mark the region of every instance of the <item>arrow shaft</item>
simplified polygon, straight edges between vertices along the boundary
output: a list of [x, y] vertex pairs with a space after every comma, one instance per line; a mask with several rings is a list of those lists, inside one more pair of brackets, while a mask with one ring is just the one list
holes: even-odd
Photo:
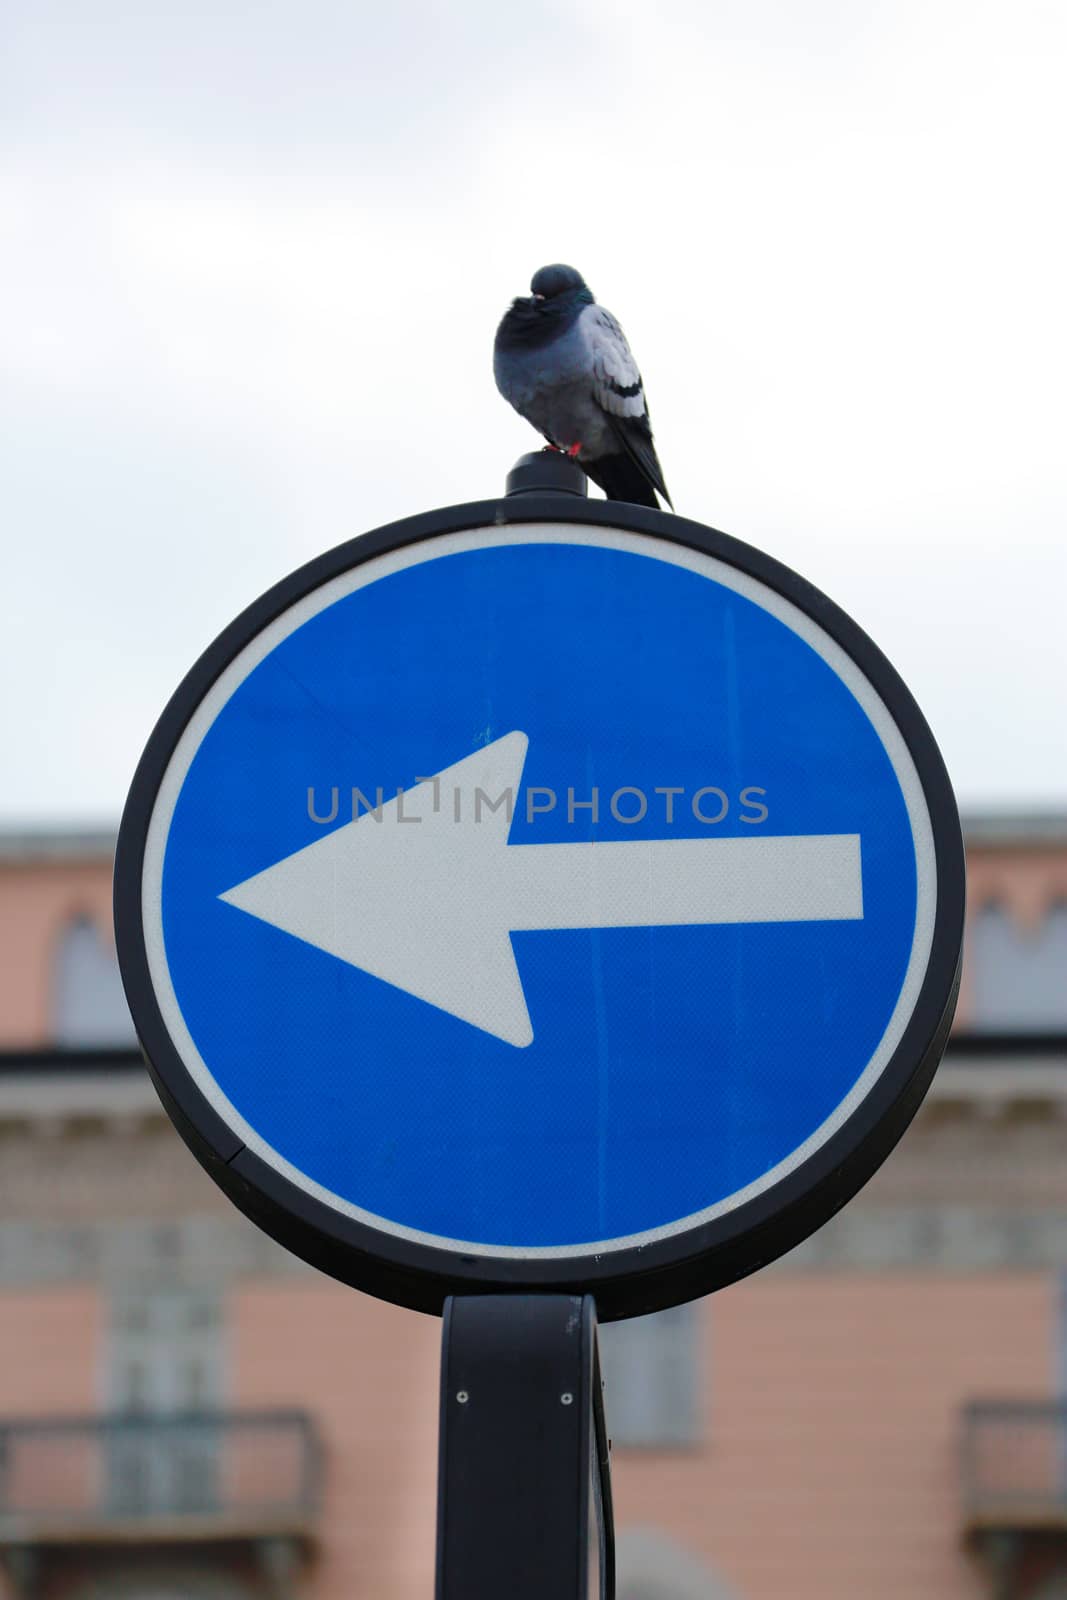
[[509, 843], [510, 812], [499, 804], [484, 817], [437, 806], [437, 782], [496, 796], [518, 793], [527, 741], [517, 730], [416, 786], [405, 808], [400, 794], [375, 815], [363, 815], [220, 893], [221, 900], [515, 1047], [528, 1046], [535, 1037], [510, 934], [517, 931], [850, 920], [863, 917], [860, 839], [856, 834], [692, 838], [522, 845]]
[[842, 920], [863, 918], [860, 840], [856, 834], [713, 839], [644, 840], [508, 846], [501, 894], [511, 930]]

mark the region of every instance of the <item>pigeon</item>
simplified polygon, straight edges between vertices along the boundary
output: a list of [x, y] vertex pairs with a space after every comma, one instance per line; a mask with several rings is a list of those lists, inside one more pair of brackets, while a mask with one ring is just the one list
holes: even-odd
[[622, 329], [612, 314], [598, 305], [580, 273], [568, 265], [556, 264], [543, 267], [532, 277], [530, 297], [516, 298], [498, 326], [494, 349], [494, 373], [497, 386], [507, 401], [547, 439], [550, 447], [572, 456], [609, 498], [658, 508], [657, 494], [671, 504], [655, 449], [641, 377]]

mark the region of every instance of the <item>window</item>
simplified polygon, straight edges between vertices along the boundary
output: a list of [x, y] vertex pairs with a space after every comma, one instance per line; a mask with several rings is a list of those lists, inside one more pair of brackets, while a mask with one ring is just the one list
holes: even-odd
[[222, 1397], [222, 1311], [219, 1291], [206, 1286], [176, 1287], [122, 1290], [113, 1295], [105, 1388], [109, 1411], [143, 1411], [159, 1415], [218, 1408]]
[[697, 1302], [599, 1328], [608, 1434], [618, 1446], [683, 1446], [697, 1442], [701, 1432], [699, 1381], [699, 1337], [703, 1306]]
[[131, 1045], [134, 1041], [134, 1031], [122, 988], [115, 954], [91, 920], [83, 915], [70, 923], [59, 940], [55, 958], [53, 993], [53, 1034], [57, 1044], [69, 1048]]
[[739, 1600], [736, 1590], [728, 1586], [699, 1558], [658, 1529], [637, 1527], [621, 1530], [616, 1542], [618, 1600]]
[[222, 1399], [222, 1321], [220, 1296], [213, 1288], [176, 1288], [120, 1291], [112, 1300], [105, 1381], [106, 1408], [119, 1424], [109, 1440], [107, 1475], [109, 1504], [126, 1514], [167, 1513], [211, 1509], [217, 1497], [219, 1430], [208, 1418]]
[[976, 919], [972, 933], [972, 1023], [975, 1028], [990, 1031], [1033, 1031], [1067, 1029], [1067, 903], [1054, 905], [1039, 928], [1032, 931], [1020, 926], [1005, 907], [996, 903], [985, 906]]

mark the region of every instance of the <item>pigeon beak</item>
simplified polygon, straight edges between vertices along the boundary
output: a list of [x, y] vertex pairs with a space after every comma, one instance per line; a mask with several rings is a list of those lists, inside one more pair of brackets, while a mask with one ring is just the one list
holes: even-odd
[[531, 296], [534, 302], [543, 302], [546, 297], [542, 294], [535, 293]]

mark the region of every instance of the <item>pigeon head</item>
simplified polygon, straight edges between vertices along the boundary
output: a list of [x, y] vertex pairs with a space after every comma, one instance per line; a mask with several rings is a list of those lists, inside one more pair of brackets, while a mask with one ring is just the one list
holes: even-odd
[[562, 264], [553, 264], [541, 268], [533, 276], [530, 287], [534, 298], [540, 300], [551, 300], [570, 291], [585, 291], [590, 303], [593, 298], [580, 273], [572, 267]]
[[501, 350], [539, 347], [550, 343], [567, 332], [584, 309], [594, 303], [594, 298], [581, 275], [573, 268], [561, 263], [540, 268], [531, 281], [531, 295], [513, 301], [497, 331], [497, 348]]

